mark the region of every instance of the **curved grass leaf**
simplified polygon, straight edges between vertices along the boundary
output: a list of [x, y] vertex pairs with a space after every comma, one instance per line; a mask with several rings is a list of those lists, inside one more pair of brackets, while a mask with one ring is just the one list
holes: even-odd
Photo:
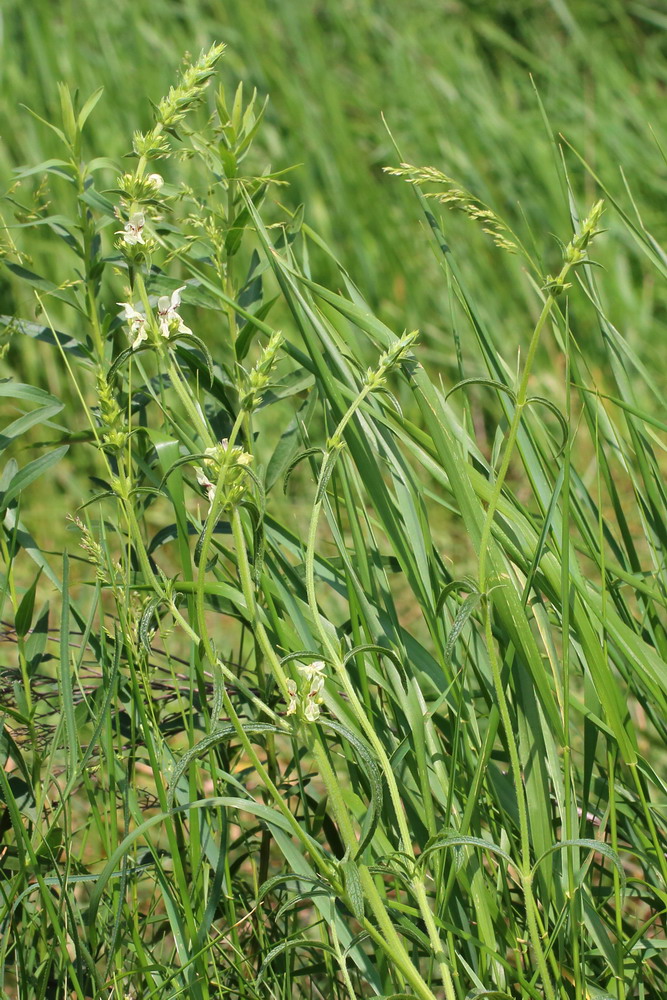
[[505, 384], [493, 379], [480, 377], [478, 378], [467, 378], [456, 383], [445, 395], [445, 400], [448, 400], [451, 395], [463, 388], [472, 385], [478, 385], [493, 388], [508, 395], [513, 402], [516, 402], [516, 394]]
[[0, 498], [0, 510], [4, 510], [17, 498], [24, 489], [60, 461], [69, 450], [69, 446], [62, 446], [30, 462], [14, 475]]
[[469, 846], [487, 850], [497, 855], [510, 864], [514, 864], [510, 856], [499, 846], [482, 838], [466, 835], [444, 834], [437, 837], [427, 844], [419, 859], [420, 866], [424, 866], [433, 853], [443, 849]]
[[603, 842], [587, 838], [576, 838], [578, 839], [566, 840], [554, 844], [538, 858], [533, 867], [533, 872], [537, 871], [542, 862], [549, 856], [558, 851], [572, 847], [576, 847], [599, 853], [611, 861], [617, 871], [622, 888], [626, 885], [627, 878], [622, 864], [618, 854], [611, 846]]
[[320, 725], [331, 730], [348, 741], [357, 753], [363, 765], [369, 779], [371, 795], [370, 805], [362, 824], [360, 839], [355, 854], [355, 859], [360, 857], [365, 849], [371, 841], [380, 818], [383, 804], [383, 781], [380, 769], [371, 751], [366, 742], [348, 728], [340, 723], [330, 719], [320, 719]]
[[[174, 768], [170, 778], [168, 797], [169, 806], [173, 804], [176, 787], [181, 777], [192, 763], [213, 747], [221, 743], [226, 742], [238, 735], [234, 725], [225, 723], [219, 726], [212, 732], [203, 738], [187, 752], [180, 757]], [[243, 723], [243, 730], [246, 735], [254, 736], [280, 733], [284, 731], [276, 726], [269, 723]]]
[[334, 948], [326, 942], [316, 941], [303, 937], [302, 937], [281, 942], [269, 951], [264, 958], [258, 974], [255, 980], [255, 987], [261, 985], [272, 962], [279, 956], [297, 948], [302, 948], [305, 950], [321, 950], [333, 956], [336, 954]]
[[558, 458], [565, 448], [569, 437], [569, 428], [565, 417], [553, 401], [540, 396], [531, 396], [526, 399], [526, 405], [537, 404], [544, 406], [556, 417], [560, 425], [562, 436], [561, 442], [555, 457]]
[[320, 447], [311, 447], [298, 454], [289, 464], [283, 478], [283, 492], [286, 493], [290, 476], [298, 464], [304, 459], [315, 454], [325, 454], [324, 450]]

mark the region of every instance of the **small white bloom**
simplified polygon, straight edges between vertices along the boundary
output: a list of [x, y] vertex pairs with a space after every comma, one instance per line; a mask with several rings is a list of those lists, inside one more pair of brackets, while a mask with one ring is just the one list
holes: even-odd
[[146, 319], [145, 315], [137, 311], [131, 303], [116, 303], [124, 309], [123, 318], [129, 327], [131, 335], [135, 337], [131, 345], [134, 350], [148, 337], [146, 326]]
[[163, 296], [159, 297], [157, 305], [160, 331], [163, 337], [168, 338], [174, 332], [190, 334], [192, 331], [186, 326], [177, 310], [181, 302], [181, 298], [180, 294], [186, 286], [181, 286], [169, 296]]
[[322, 674], [318, 674], [311, 679], [310, 688], [307, 697], [310, 699], [317, 698], [324, 687], [325, 679]]
[[217, 445], [206, 448], [204, 452], [205, 455], [214, 459], [218, 459], [220, 450], [226, 451], [229, 442], [227, 438], [223, 438]]
[[133, 214], [125, 224], [124, 229], [115, 233], [122, 236], [125, 243], [128, 245], [144, 244], [143, 234], [143, 230], [145, 223], [145, 218], [143, 213], [139, 212]]
[[310, 722], [316, 722], [320, 716], [320, 710], [319, 706], [315, 700], [309, 698], [307, 701], [304, 712], [305, 718]]
[[289, 699], [286, 715], [291, 715], [296, 713], [297, 707], [297, 684], [290, 678], [286, 683]]
[[315, 660], [309, 664], [298, 667], [299, 672], [303, 674], [308, 681], [311, 682], [318, 677], [322, 677], [322, 684], [325, 667], [324, 660]]
[[310, 679], [310, 686], [305, 701], [304, 714], [306, 719], [311, 722], [315, 722], [320, 716], [320, 705], [322, 701], [320, 694], [324, 686], [325, 680], [323, 672], [323, 665], [320, 661], [316, 661], [318, 668], [321, 663], [321, 669], [316, 671]]
[[164, 184], [164, 180], [162, 176], [158, 173], [151, 173], [147, 179], [156, 190], [160, 190]]
[[213, 485], [209, 479], [204, 471], [201, 467], [195, 467], [195, 473], [198, 483], [203, 487], [207, 489], [211, 488]]

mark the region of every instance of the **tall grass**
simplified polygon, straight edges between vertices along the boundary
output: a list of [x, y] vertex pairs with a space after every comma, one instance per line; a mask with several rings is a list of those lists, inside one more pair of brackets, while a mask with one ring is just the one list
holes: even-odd
[[[15, 376], [0, 384], [17, 417], [3, 432], [2, 527], [4, 637], [12, 652], [5, 679], [0, 984], [9, 997], [419, 997], [657, 997], [665, 993], [665, 648], [663, 371], [614, 315], [625, 287], [612, 270], [617, 258], [641, 270], [619, 308], [623, 316], [643, 286], [650, 301], [635, 330], [643, 332], [665, 276], [665, 253], [643, 216], [574, 150], [562, 156], [540, 99], [558, 230], [555, 239], [504, 213], [485, 184], [406, 161], [386, 132], [386, 182], [430, 234], [439, 277], [422, 301], [439, 303], [447, 350], [419, 331], [363, 288], [329, 244], [332, 213], [327, 207], [323, 237], [302, 209], [286, 209], [284, 163], [267, 167], [272, 128], [253, 89], [208, 87], [222, 51], [215, 46], [191, 65], [149, 116], [140, 111], [129, 158], [117, 163], [105, 145], [85, 157], [86, 136], [105, 100], [58, 89], [57, 155], [33, 169], [49, 180], [52, 201], [20, 206], [9, 196], [6, 263], [16, 300], [32, 304], [5, 320], [13, 340], [51, 363], [64, 398]], [[68, 552], [55, 554], [30, 505], [64, 467], [76, 471], [63, 490], [72, 517]], [[475, 275], [470, 246], [487, 248], [490, 298]], [[424, 258], [417, 227], [399, 254], [416, 272]], [[17, 446], [24, 440], [42, 445], [27, 464]]]

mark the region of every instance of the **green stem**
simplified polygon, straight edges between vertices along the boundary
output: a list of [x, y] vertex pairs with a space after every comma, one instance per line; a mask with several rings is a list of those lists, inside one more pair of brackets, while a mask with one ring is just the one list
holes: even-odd
[[521, 849], [521, 880], [524, 896], [528, 932], [535, 953], [547, 1000], [555, 1000], [555, 995], [542, 945], [535, 914], [535, 904], [532, 889], [530, 838], [526, 797], [517, 743], [515, 737], [501, 675], [500, 665], [495, 646], [492, 630], [491, 609], [487, 606], [485, 613], [486, 640], [498, 706], [508, 748], [512, 776], [516, 794], [519, 822]]
[[191, 394], [188, 392], [179, 368], [175, 363], [169, 350], [167, 350], [167, 371], [173, 386], [192, 423], [192, 428], [199, 428], [200, 432], [206, 443], [207, 448], [215, 445], [215, 440], [208, 426], [201, 413], [194, 404]]
[[82, 233], [83, 249], [83, 262], [88, 316], [91, 326], [94, 344], [98, 362], [102, 366], [105, 360], [104, 353], [104, 341], [100, 325], [95, 283], [91, 273], [91, 255], [95, 233], [94, 226], [90, 218], [89, 210], [82, 200], [85, 189], [87, 170], [81, 168], [79, 156], [72, 156], [72, 164], [76, 172], [76, 181], [78, 198], [77, 202], [78, 206], [79, 224]]
[[330, 933], [339, 967], [348, 996], [349, 1000], [357, 1000], [355, 992], [347, 967], [346, 959], [341, 949], [334, 922], [330, 926]]
[[247, 554], [242, 522], [239, 511], [235, 508], [232, 513], [232, 531], [237, 557], [238, 567], [242, 590], [250, 618], [251, 627], [263, 654], [270, 664], [277, 683], [285, 700], [289, 700], [285, 671], [282, 666], [263, 624], [260, 620], [255, 598], [255, 590]]
[[[563, 499], [561, 545], [562, 560], [561, 577], [563, 697], [562, 709], [563, 717], [563, 778], [565, 794], [565, 838], [571, 840], [575, 838], [575, 797], [572, 764], [570, 709], [571, 671], [570, 644], [570, 534], [570, 445], [569, 438], [565, 445], [562, 495]], [[583, 1000], [583, 991], [580, 949], [580, 905], [575, 882], [574, 849], [567, 851], [567, 873], [572, 952], [572, 962], [575, 984], [575, 1000]], [[566, 420], [569, 427], [571, 418], [570, 349], [569, 320], [566, 312], [565, 345], [565, 356]]]
[[[555, 302], [555, 295], [551, 292], [547, 297], [535, 327], [531, 338], [519, 388], [517, 392], [514, 412], [503, 455], [501, 466], [495, 481], [481, 534], [479, 558], [479, 585], [481, 593], [485, 591], [487, 582], [486, 565], [492, 526], [513, 452], [527, 398], [529, 380], [541, 333]], [[558, 276], [555, 283], [561, 287], [573, 263], [566, 262]]]
[[[614, 910], [616, 933], [615, 951], [616, 955], [616, 987], [618, 1000], [625, 1000], [624, 959], [623, 908], [619, 875], [614, 865], [613, 877], [614, 883]], [[611, 846], [614, 851], [618, 852], [618, 835], [617, 822], [615, 756], [610, 748], [607, 752], [607, 771], [609, 778], [609, 803]]]
[[[516, 739], [511, 721], [492, 630], [491, 606], [487, 605], [485, 616], [486, 640], [497, 700], [510, 758], [510, 763], [516, 794], [519, 817], [522, 881], [528, 931], [548, 1000], [555, 1000], [555, 995], [542, 945], [536, 917], [530, 870], [530, 837], [525, 790]], [[540, 337], [555, 302], [555, 294], [550, 292], [545, 301], [531, 338], [522, 375], [516, 397], [515, 407], [500, 468], [493, 487], [480, 538], [479, 555], [479, 587], [481, 594], [488, 590], [487, 568], [493, 523], [515, 446], [524, 409], [527, 403], [529, 381]], [[554, 284], [561, 289], [573, 262], [566, 260]]]
[[365, 865], [359, 865], [359, 874], [362, 888], [377, 922], [389, 945], [387, 952], [388, 956], [394, 965], [399, 969], [421, 1000], [435, 1000], [434, 994], [419, 973], [406, 951], [402, 941], [395, 929], [394, 924], [387, 912], [383, 901], [376, 887], [371, 874]]

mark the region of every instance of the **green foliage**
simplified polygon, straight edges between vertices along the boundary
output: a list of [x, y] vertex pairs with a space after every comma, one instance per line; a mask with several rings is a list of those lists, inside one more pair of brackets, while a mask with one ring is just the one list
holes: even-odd
[[[8, 6], [7, 35], [43, 52], [34, 87], [35, 116], [7, 147], [8, 160], [42, 161], [18, 170], [4, 200], [4, 364], [0, 488], [2, 695], [0, 986], [3, 997], [382, 998], [642, 998], [666, 993], [667, 609], [664, 370], [653, 343], [663, 327], [665, 266], [655, 202], [661, 191], [660, 153], [614, 98], [634, 72], [647, 82], [641, 102], [631, 90], [622, 98], [645, 113], [657, 109], [662, 20], [657, 7], [612, 5], [604, 13], [624, 41], [586, 4], [578, 21], [563, 4], [517, 16], [512, 5], [452, 5], [446, 32], [434, 30], [435, 6], [424, 2], [391, 18], [376, 4], [235, 5], [221, 14], [225, 41], [188, 60], [172, 89], [145, 47], [157, 38], [142, 1], [101, 12], [84, 1], [77, 8], [80, 31], [111, 32], [102, 64], [72, 63], [81, 92], [53, 81], [76, 48], [55, 45], [59, 21], [37, 5]], [[360, 124], [345, 117], [344, 63], [368, 86], [367, 109], [392, 82], [389, 121], [359, 163]], [[193, 3], [150, 6], [167, 48], [208, 30], [208, 7]], [[246, 79], [275, 84], [274, 110], [249, 86], [216, 84], [241, 59]], [[148, 67], [166, 95], [150, 111], [135, 105]], [[437, 92], [448, 101], [447, 136], [432, 143]], [[121, 65], [129, 76], [116, 104], [100, 89]], [[572, 126], [574, 148], [558, 144], [547, 114]], [[122, 52], [113, 39], [114, 18], [132, 12]], [[408, 165], [402, 148], [438, 160], [444, 168]], [[604, 110], [607, 129], [594, 121], [582, 78]], [[618, 156], [626, 170], [620, 186], [610, 165]], [[302, 174], [284, 170], [296, 158], [309, 161]], [[410, 80], [416, 51], [424, 79]], [[18, 68], [2, 68], [15, 92]]]

